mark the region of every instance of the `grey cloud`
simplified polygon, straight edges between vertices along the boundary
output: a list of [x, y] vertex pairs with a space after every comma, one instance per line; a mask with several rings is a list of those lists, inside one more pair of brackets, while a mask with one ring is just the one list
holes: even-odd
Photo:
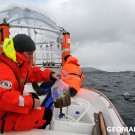
[[[135, 70], [135, 52], [134, 54], [135, 48], [135, 16], [134, 18], [135, 12], [135, 0], [47, 0], [45, 1], [38, 1], [38, 5], [37, 9], [41, 9], [60, 26], [64, 27], [68, 31], [71, 33], [71, 46], [72, 54], [76, 56], [79, 60], [82, 66], [89, 66], [101, 68], [101, 69], [110, 71], [129, 70]], [[30, 2], [28, 6], [36, 7], [37, 3], [30, 4]], [[18, 1], [22, 4], [24, 2]], [[8, 0], [7, 2], [11, 3]]]
[[119, 42], [108, 43], [102, 42], [91, 42], [91, 45], [85, 44], [79, 44], [80, 47], [72, 52], [76, 57], [78, 57], [81, 64], [81, 65], [86, 66], [94, 67], [102, 69], [103, 70], [112, 71], [129, 70], [127, 69], [133, 70], [135, 67], [135, 65], [133, 61], [135, 61], [135, 55], [133, 46], [130, 46], [126, 44]]

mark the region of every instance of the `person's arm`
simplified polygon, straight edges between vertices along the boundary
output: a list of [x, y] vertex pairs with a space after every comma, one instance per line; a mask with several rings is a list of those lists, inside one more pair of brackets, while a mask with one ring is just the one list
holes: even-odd
[[47, 81], [54, 80], [58, 79], [55, 73], [56, 72], [54, 72], [48, 68], [36, 67], [31, 67], [33, 68], [29, 67], [28, 72], [29, 76], [28, 74], [28, 82], [38, 82]]
[[22, 95], [19, 91], [7, 89], [4, 89], [0, 88], [1, 93], [0, 100], [0, 109], [4, 111], [6, 110], [7, 111], [19, 113], [28, 113], [30, 109], [31, 111], [33, 104], [33, 99], [31, 95]]

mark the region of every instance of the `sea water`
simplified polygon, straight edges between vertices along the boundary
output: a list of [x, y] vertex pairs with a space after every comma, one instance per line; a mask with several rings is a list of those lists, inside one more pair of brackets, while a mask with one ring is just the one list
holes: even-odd
[[[107, 96], [114, 105], [125, 123], [127, 126], [128, 127], [135, 127], [135, 72], [92, 72], [88, 73], [84, 73], [85, 77], [85, 81], [83, 83], [83, 87], [87, 87], [97, 89], [99, 90]], [[134, 133], [131, 133], [131, 135], [135, 135], [135, 131]]]

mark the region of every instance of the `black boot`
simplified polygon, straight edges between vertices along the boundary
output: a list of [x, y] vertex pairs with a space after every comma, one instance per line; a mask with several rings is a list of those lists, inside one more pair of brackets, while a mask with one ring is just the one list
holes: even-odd
[[32, 83], [32, 86], [36, 93], [40, 96], [45, 94], [44, 90], [39, 86], [38, 85], [37, 83]]
[[48, 109], [50, 108], [45, 108], [44, 117], [43, 115], [43, 120], [47, 120], [45, 121], [47, 122], [40, 127], [38, 128], [41, 129], [45, 129], [48, 124], [50, 124], [50, 122], [52, 118], [52, 110]]

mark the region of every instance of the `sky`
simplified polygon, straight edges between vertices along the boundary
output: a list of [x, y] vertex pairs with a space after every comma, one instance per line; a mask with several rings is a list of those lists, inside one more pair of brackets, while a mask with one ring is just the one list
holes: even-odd
[[114, 72], [132, 70], [130, 71], [135, 71], [135, 0], [4, 0], [6, 1], [0, 0], [1, 4], [0, 5], [0, 9], [4, 9], [10, 6], [18, 5], [23, 7], [27, 7], [45, 12], [48, 17], [55, 21], [57, 25], [62, 27], [66, 29], [70, 33], [71, 37], [71, 54], [78, 58], [81, 66], [94, 67], [105, 71], [109, 71]]

